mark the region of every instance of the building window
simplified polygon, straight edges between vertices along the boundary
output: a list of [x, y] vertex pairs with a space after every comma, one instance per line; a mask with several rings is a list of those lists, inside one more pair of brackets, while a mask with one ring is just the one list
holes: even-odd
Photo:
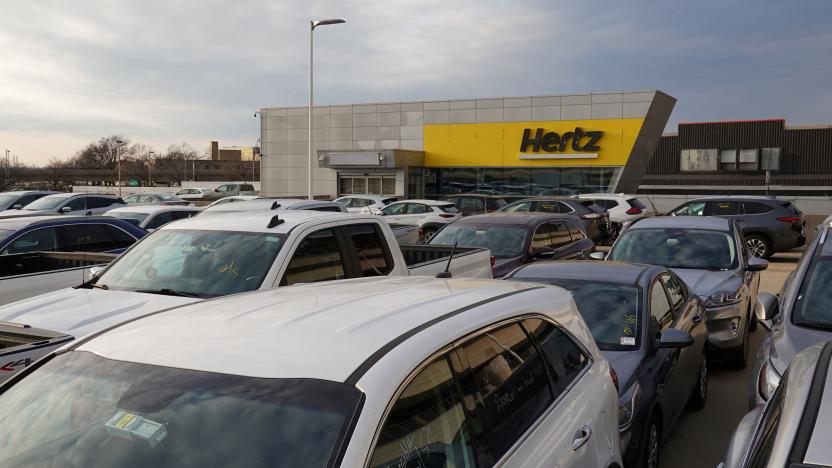
[[532, 196], [572, 195], [581, 193], [607, 192], [613, 189], [612, 185], [622, 168], [603, 167], [563, 168], [541, 167], [543, 168], [427, 168], [425, 174], [425, 195], [430, 198], [472, 193], [491, 195]]
[[728, 171], [735, 171], [737, 168], [736, 164], [737, 156], [737, 149], [731, 149], [729, 150], [720, 150], [720, 169]]
[[759, 167], [759, 149], [743, 149], [739, 150], [739, 158], [738, 169], [741, 171], [757, 171]]
[[712, 172], [718, 170], [718, 153], [717, 149], [687, 149], [681, 151], [681, 162], [680, 167], [681, 171], [694, 172]]

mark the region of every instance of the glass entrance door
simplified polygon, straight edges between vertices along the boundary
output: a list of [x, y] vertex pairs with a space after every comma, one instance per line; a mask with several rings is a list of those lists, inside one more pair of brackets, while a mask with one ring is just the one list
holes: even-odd
[[364, 176], [343, 175], [339, 174], [338, 178], [339, 196], [366, 194], [371, 195], [390, 196], [395, 195], [396, 180], [395, 176], [382, 176], [378, 175]]

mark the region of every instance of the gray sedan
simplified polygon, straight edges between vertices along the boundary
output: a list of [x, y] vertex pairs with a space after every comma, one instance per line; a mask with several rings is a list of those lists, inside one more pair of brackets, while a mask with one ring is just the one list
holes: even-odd
[[709, 350], [720, 357], [726, 358], [738, 368], [743, 368], [748, 360], [749, 333], [756, 325], [753, 312], [756, 306], [759, 283], [758, 272], [767, 268], [768, 261], [750, 255], [739, 228], [734, 220], [712, 217], [660, 217], [642, 219], [631, 225], [621, 236], [611, 249], [607, 259], [612, 260], [659, 265], [672, 269], [705, 304], [708, 321], [708, 334]]

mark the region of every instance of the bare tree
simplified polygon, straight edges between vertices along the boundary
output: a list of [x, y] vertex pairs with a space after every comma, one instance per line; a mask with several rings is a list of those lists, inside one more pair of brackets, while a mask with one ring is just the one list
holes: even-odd
[[144, 180], [144, 185], [153, 185], [154, 181], [154, 172], [156, 168], [156, 160], [159, 156], [154, 152], [150, 146], [140, 143], [136, 143], [131, 148], [131, 150], [136, 168], [136, 172], [141, 174], [140, 179]]
[[61, 190], [65, 183], [66, 179], [66, 175], [67, 163], [57, 158], [52, 158], [47, 165], [42, 168], [41, 172], [41, 176], [47, 183], [52, 190]]
[[129, 139], [125, 137], [117, 135], [107, 137], [103, 137], [96, 142], [91, 143], [77, 153], [71, 160], [73, 166], [86, 169], [115, 169], [119, 160], [124, 161], [132, 158], [132, 154]]

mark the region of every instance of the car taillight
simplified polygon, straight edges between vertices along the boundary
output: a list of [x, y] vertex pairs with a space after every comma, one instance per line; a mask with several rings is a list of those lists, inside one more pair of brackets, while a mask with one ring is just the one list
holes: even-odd
[[580, 215], [581, 218], [586, 219], [597, 219], [602, 218], [602, 215], [597, 213], [590, 213], [586, 214]]
[[799, 222], [801, 219], [798, 217], [777, 217], [776, 219], [779, 221], [790, 223]]
[[492, 255], [491, 257], [490, 255], [490, 262], [492, 267], [494, 267], [496, 263], [496, 257]]
[[642, 214], [643, 210], [639, 208], [633, 207], [632, 207], [626, 211], [626, 214], [631, 215], [633, 215]]
[[455, 218], [456, 216], [457, 215], [449, 214], [441, 213], [443, 214], [439, 214], [439, 217], [448, 219], [451, 218]]
[[614, 369], [610, 366], [610, 376], [614, 384], [617, 393], [620, 393], [619, 382], [618, 377]]

